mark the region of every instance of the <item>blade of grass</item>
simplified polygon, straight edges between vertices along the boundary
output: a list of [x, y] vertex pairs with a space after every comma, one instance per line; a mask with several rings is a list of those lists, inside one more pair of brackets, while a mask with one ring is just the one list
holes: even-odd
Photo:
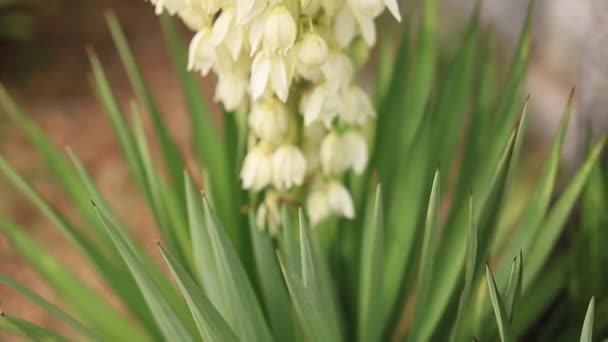
[[229, 239], [211, 208], [207, 199], [203, 196], [203, 215], [206, 229], [209, 237], [219, 276], [218, 280], [221, 285], [221, 290], [227, 302], [228, 317], [225, 317], [241, 340], [252, 341], [269, 341], [273, 340], [255, 293], [241, 262]]
[[[214, 200], [217, 206], [218, 214], [228, 230], [229, 234], [240, 254], [243, 242], [242, 237], [238, 232], [236, 219], [240, 204], [237, 200], [238, 187], [234, 187], [236, 177], [238, 177], [238, 173], [230, 172], [228, 156], [236, 156], [232, 153], [229, 153], [227, 143], [221, 136], [218, 129], [213, 121], [212, 113], [204, 98], [202, 90], [197, 80], [198, 74], [187, 71], [187, 63], [186, 48], [181, 39], [173, 18], [164, 14], [160, 19], [161, 25], [173, 59], [174, 68], [177, 70], [184, 98], [190, 117], [193, 143], [195, 152], [199, 161], [205, 165], [210, 175], [211, 182], [209, 186], [213, 188]], [[235, 166], [240, 167], [239, 159]], [[225, 117], [231, 114], [226, 112]]]
[[580, 342], [593, 342], [593, 329], [594, 313], [595, 299], [592, 297], [589, 304], [585, 317], [581, 333]]
[[508, 321], [508, 315], [505, 308], [504, 304], [497, 287], [492, 273], [488, 265], [486, 265], [486, 280], [491, 301], [496, 319], [497, 326], [499, 331], [499, 335], [502, 342], [508, 342], [513, 341], [511, 333], [511, 329], [510, 325]]
[[[133, 88], [145, 107], [149, 115], [164, 159], [165, 165], [168, 169], [173, 190], [178, 194], [177, 198], [184, 199], [183, 188], [181, 187], [182, 177], [182, 171], [185, 166], [183, 159], [179, 150], [170, 135], [159, 108], [149, 87], [142, 74], [128, 45], [127, 40], [117, 19], [113, 14], [107, 15], [108, 27]], [[185, 208], [185, 204], [183, 203], [182, 207]]]
[[77, 332], [83, 337], [85, 337], [89, 340], [94, 341], [100, 341], [101, 337], [92, 330], [76, 319], [55, 305], [51, 303], [36, 293], [19, 284], [5, 275], [0, 273], [0, 282], [10, 288], [55, 317]]
[[170, 269], [189, 307], [200, 334], [204, 341], [238, 341], [236, 336], [222, 317], [209, 300], [183, 267], [178, 259], [164, 247], [159, 243], [160, 250], [162, 255]]
[[312, 298], [315, 304], [323, 308], [323, 321], [327, 330], [333, 338], [330, 341], [342, 341], [342, 333], [338, 314], [337, 303], [333, 281], [329, 272], [328, 266], [318, 243], [312, 235], [305, 220], [303, 211], [300, 209], [298, 213], [299, 221], [301, 261], [302, 265], [302, 282], [305, 288], [312, 293]]
[[288, 290], [285, 286], [277, 259], [276, 258], [275, 248], [270, 237], [263, 233], [257, 225], [252, 213], [249, 219], [255, 259], [257, 268], [258, 279], [269, 318], [274, 338], [279, 341], [297, 341], [303, 339], [291, 306]]
[[522, 286], [523, 258], [523, 254], [521, 251], [518, 256], [516, 256], [512, 264], [511, 270], [507, 282], [507, 284], [504, 296], [505, 309], [509, 322], [512, 322], [515, 312], [516, 305], [520, 298], [522, 293]]
[[60, 262], [52, 256], [42, 247], [26, 235], [23, 229], [0, 217], [0, 229], [10, 241], [12, 246], [20, 253], [49, 284], [66, 303], [86, 321], [91, 323], [93, 330], [104, 337], [113, 340], [146, 341], [150, 339], [120, 314], [113, 309], [96, 293]]
[[[4, 88], [0, 84], [0, 107], [10, 116], [13, 121], [17, 123], [26, 134], [29, 139], [45, 159], [52, 172], [61, 185], [64, 191], [68, 194], [74, 205], [89, 226], [96, 229], [100, 232], [104, 232], [103, 228], [99, 223], [94, 213], [90, 210], [89, 199], [87, 192], [81, 188], [74, 171], [65, 159], [63, 154], [58, 150], [48, 137], [17, 105], [10, 97]], [[107, 239], [103, 240], [104, 246], [111, 246], [111, 242]]]
[[376, 191], [374, 204], [366, 214], [367, 219], [364, 228], [361, 250], [359, 290], [358, 321], [358, 341], [367, 341], [372, 342], [381, 340], [384, 324], [381, 320], [382, 301], [378, 300], [374, 295], [378, 289], [383, 289], [384, 234], [383, 236], [384, 223], [382, 197], [382, 190], [379, 184]]
[[322, 307], [317, 304], [314, 298], [314, 294], [311, 290], [306, 288], [303, 282], [298, 275], [288, 269], [287, 265], [283, 262], [281, 255], [278, 255], [279, 263], [290, 294], [290, 297], [299, 322], [307, 341], [340, 341], [327, 326], [324, 321], [324, 313]]
[[544, 167], [537, 186], [528, 204], [528, 208], [521, 221], [519, 230], [504, 251], [503, 255], [507, 256], [497, 269], [506, 271], [499, 272], [498, 277], [500, 281], [506, 278], [507, 263], [509, 256], [516, 255], [518, 250], [522, 250], [527, 254], [535, 234], [538, 230], [542, 221], [546, 214], [552, 197], [559, 168], [561, 153], [572, 109], [574, 97], [574, 91], [572, 91], [553, 142], [550, 153]]
[[12, 326], [14, 330], [19, 332], [32, 341], [66, 342], [69, 342], [66, 338], [54, 332], [42, 327], [16, 317], [7, 314], [3, 312], [0, 312], [0, 320], [5, 321], [7, 324]]
[[140, 259], [125, 240], [120, 232], [122, 231], [106, 214], [101, 208], [94, 206], [100, 219], [103, 223], [121, 255], [128, 266], [160, 330], [165, 338], [170, 341], [194, 341], [194, 340], [188, 329], [191, 322], [178, 311], [177, 313], [154, 281], [147, 272]]
[[549, 212], [543, 221], [535, 236], [532, 245], [535, 248], [530, 248], [523, 286], [525, 291], [535, 279], [550, 253], [575, 203], [584, 187], [586, 181], [605, 146], [606, 138], [604, 138], [594, 146], [589, 156], [576, 175], [559, 198], [555, 205]]
[[[467, 219], [466, 211], [460, 214], [458, 224], [446, 228], [437, 254], [436, 273], [437, 277], [431, 291], [435, 294], [429, 304], [427, 319], [423, 323], [421, 339], [426, 340], [430, 337], [449, 303], [458, 284], [461, 280], [460, 274], [465, 262]], [[476, 274], [480, 267], [480, 262], [485, 259], [496, 224], [504, 196], [505, 185], [509, 169], [509, 165], [517, 135], [523, 133], [518, 131], [516, 126], [512, 133], [501, 158], [496, 167], [489, 190], [478, 192], [482, 209], [476, 214], [478, 221], [478, 241]]]
[[187, 172], [184, 172], [184, 178], [189, 227], [192, 241], [192, 247], [195, 264], [196, 275], [198, 276], [198, 283], [202, 286], [210, 300], [224, 318], [228, 317], [228, 304], [222, 293], [221, 286], [219, 283], [219, 271], [216, 265], [216, 261], [204, 221], [202, 210], [202, 205]]
[[425, 228], [420, 257], [420, 261], [415, 307], [413, 320], [408, 338], [409, 341], [419, 341], [420, 327], [426, 316], [426, 310], [431, 295], [430, 288], [433, 281], [434, 265], [437, 246], [437, 235], [438, 213], [440, 202], [440, 184], [441, 180], [439, 168], [437, 168], [434, 178], [429, 200], [425, 223]]
[[474, 198], [472, 193], [469, 202], [468, 218], [467, 243], [465, 261], [465, 281], [463, 289], [460, 296], [456, 317], [451, 333], [450, 342], [453, 342], [460, 338], [459, 334], [461, 329], [460, 325], [463, 318], [463, 314], [472, 292], [473, 286], [474, 276], [476, 272], [477, 258], [477, 230], [475, 213]]

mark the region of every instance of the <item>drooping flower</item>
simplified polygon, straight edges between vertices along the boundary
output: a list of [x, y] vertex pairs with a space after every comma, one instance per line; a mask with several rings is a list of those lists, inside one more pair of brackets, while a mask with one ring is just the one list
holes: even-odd
[[271, 143], [279, 143], [283, 141], [288, 130], [288, 111], [287, 106], [273, 97], [269, 97], [253, 104], [250, 116], [249, 117], [249, 124], [254, 133], [260, 138]]
[[251, 68], [251, 93], [254, 100], [258, 100], [269, 90], [277, 96], [281, 101], [286, 102], [289, 94], [289, 90], [293, 74], [293, 61], [290, 55], [285, 56], [275, 53], [271, 53], [264, 51], [259, 51], [254, 59]]
[[269, 12], [265, 21], [263, 40], [264, 48], [268, 51], [273, 53], [276, 52], [283, 54], [287, 53], [294, 45], [297, 35], [297, 27], [294, 19], [292, 15], [285, 5], [281, 4], [276, 4]]
[[368, 160], [367, 144], [364, 137], [360, 133], [351, 130], [341, 135], [334, 131], [330, 132], [323, 140], [321, 144], [321, 163], [324, 174], [331, 175], [339, 174], [351, 168], [355, 173], [360, 174], [365, 170]]
[[[307, 196], [307, 210], [314, 224], [329, 216], [354, 217], [354, 208], [348, 190], [338, 180], [343, 173], [352, 171], [358, 175], [366, 169], [368, 161], [368, 147], [364, 134], [376, 114], [369, 97], [356, 81], [356, 70], [368, 57], [366, 53], [360, 53], [376, 42], [375, 20], [386, 8], [400, 21], [400, 16], [396, 0], [296, 0], [289, 2], [277, 0], [147, 0], [155, 5], [157, 13], [166, 12], [180, 17], [187, 26], [195, 32], [188, 52], [188, 69], [206, 75], [211, 71], [217, 76], [214, 99], [236, 115], [245, 114], [249, 132], [248, 152], [243, 161], [240, 176], [243, 188], [262, 193], [263, 203], [257, 207], [257, 216], [266, 227], [276, 226], [280, 196]], [[298, 185], [303, 191], [292, 191]]]
[[300, 149], [293, 145], [283, 145], [276, 150], [273, 156], [273, 183], [276, 188], [280, 190], [286, 190], [290, 189], [294, 186], [298, 186], [302, 185], [306, 174], [306, 161], [304, 156]]
[[265, 143], [261, 143], [254, 147], [246, 156], [244, 160], [240, 176], [242, 181], [243, 188], [256, 191], [260, 191], [271, 183], [272, 179], [272, 168], [273, 170], [272, 152], [271, 148]]
[[355, 217], [354, 205], [350, 194], [343, 184], [333, 180], [321, 186], [311, 192], [307, 200], [307, 212], [312, 224], [315, 225], [333, 215], [344, 217], [350, 219]]

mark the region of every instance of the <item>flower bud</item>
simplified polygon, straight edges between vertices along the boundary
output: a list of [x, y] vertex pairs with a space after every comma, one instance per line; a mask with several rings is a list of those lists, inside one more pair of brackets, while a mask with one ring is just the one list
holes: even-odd
[[272, 179], [272, 152], [269, 146], [263, 143], [261, 143], [251, 149], [244, 160], [242, 169], [240, 175], [244, 189], [250, 189], [258, 192], [271, 183]]
[[297, 34], [297, 27], [294, 19], [288, 9], [284, 5], [280, 4], [271, 9], [266, 19], [264, 30], [264, 46], [268, 51], [273, 52], [285, 53], [291, 49], [295, 42]]
[[328, 48], [326, 43], [324, 39], [318, 34], [314, 32], [309, 32], [304, 35], [302, 39], [298, 45], [298, 61], [308, 66], [318, 66], [325, 62], [327, 58], [328, 54]]
[[286, 105], [272, 97], [267, 99], [254, 103], [249, 118], [249, 124], [254, 133], [261, 139], [275, 144], [282, 142], [288, 130], [288, 111]]
[[287, 190], [294, 186], [299, 186], [303, 184], [304, 179], [306, 172], [306, 161], [302, 152], [296, 147], [292, 145], [285, 145], [278, 148], [273, 156], [273, 174], [275, 187], [280, 190]]

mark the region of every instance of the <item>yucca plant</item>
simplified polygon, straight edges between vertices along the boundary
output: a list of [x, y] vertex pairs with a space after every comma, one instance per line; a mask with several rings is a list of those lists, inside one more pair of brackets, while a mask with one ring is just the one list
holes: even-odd
[[[58, 307], [2, 274], [0, 281], [64, 322], [77, 339], [125, 341], [167, 340], [172, 341], [292, 341], [467, 340], [471, 339], [513, 341], [530, 329], [552, 299], [545, 288], [553, 284], [555, 271], [563, 266], [563, 256], [550, 257], [557, 239], [604, 146], [604, 140], [592, 147], [588, 158], [555, 202], [551, 204], [561, 148], [570, 112], [569, 104], [539, 180], [521, 216], [507, 210], [527, 121], [527, 107], [520, 94], [530, 51], [530, 18], [526, 24], [508, 74], [499, 75], [491, 37], [480, 33], [478, 14], [473, 17], [445, 73], [438, 73], [436, 1], [423, 1], [417, 26], [405, 17], [395, 55], [391, 53], [392, 36], [380, 42], [375, 95], [378, 122], [352, 132], [368, 135], [372, 151], [369, 165], [361, 169], [359, 159], [350, 160], [354, 171], [323, 179], [320, 188], [307, 184], [309, 176], [292, 178], [296, 190], [280, 191], [288, 176], [268, 186], [266, 178], [247, 172], [249, 155], [267, 153], [252, 146], [248, 125], [262, 138], [246, 108], [238, 105], [223, 114], [223, 131], [216, 128], [194, 74], [188, 72], [186, 51], [171, 17], [162, 15], [160, 20], [176, 65], [191, 123], [194, 150], [202, 169], [188, 172], [183, 157], [167, 129], [166, 120], [140, 70], [115, 17], [109, 16], [109, 27], [138, 99], [126, 112], [117, 101], [99, 60], [91, 53], [92, 85], [111, 123], [134, 179], [143, 193], [159, 230], [159, 248], [169, 270], [155, 263], [108, 204], [74, 153], [63, 154], [11, 99], [5, 90], [0, 89], [1, 108], [21, 127], [43, 156], [83, 220], [78, 224], [53, 208], [5, 158], [0, 158], [0, 170], [81, 253], [125, 307], [123, 312], [115, 309], [16, 224], [0, 219], [1, 231], [59, 295], [66, 307]], [[10, 315], [10, 308], [5, 308], [1, 328], [34, 340], [67, 340], [60, 333]], [[147, 113], [163, 160], [161, 164], [153, 163], [140, 112]], [[591, 301], [580, 340], [591, 341], [594, 305]], [[360, 39], [347, 44], [348, 57], [357, 62], [363, 54]], [[332, 120], [328, 136], [342, 138], [354, 129], [348, 125], [337, 127]], [[280, 82], [269, 86], [277, 98], [287, 97]], [[218, 88], [220, 100], [229, 108], [233, 99]], [[161, 10], [180, 1], [154, 1]], [[285, 9], [275, 7], [271, 14], [285, 19]], [[212, 19], [217, 22], [230, 11], [221, 9]], [[294, 86], [308, 90], [309, 83], [295, 81]], [[286, 40], [267, 38], [280, 47]], [[304, 55], [309, 62], [319, 55]], [[238, 176], [249, 191], [242, 191]], [[200, 31], [198, 44], [206, 38]]]

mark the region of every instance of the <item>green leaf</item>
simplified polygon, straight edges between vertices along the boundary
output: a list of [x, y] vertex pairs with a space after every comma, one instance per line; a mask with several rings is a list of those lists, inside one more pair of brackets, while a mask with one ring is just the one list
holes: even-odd
[[311, 290], [306, 288], [300, 277], [291, 270], [289, 270], [283, 261], [282, 257], [278, 255], [280, 266], [289, 291], [292, 302], [299, 322], [307, 341], [321, 342], [324, 341], [341, 341], [332, 333], [332, 329], [325, 324], [324, 318], [325, 314], [322, 307], [318, 305], [314, 297], [315, 295]]
[[461, 330], [461, 322], [463, 318], [463, 314], [472, 292], [474, 277], [476, 272], [477, 258], [477, 231], [475, 211], [474, 200], [473, 194], [471, 194], [469, 202], [467, 237], [467, 243], [465, 261], [465, 283], [459, 299], [457, 314], [454, 323], [450, 339], [451, 342], [455, 341], [460, 337], [459, 334]]
[[426, 316], [426, 311], [431, 294], [430, 288], [433, 281], [434, 265], [437, 246], [437, 236], [438, 214], [440, 203], [440, 183], [441, 181], [439, 169], [437, 169], [434, 178], [429, 200], [425, 223], [424, 236], [422, 242], [422, 247], [419, 260], [420, 260], [418, 280], [414, 314], [410, 334], [407, 338], [411, 341], [419, 341], [420, 327]]
[[166, 166], [168, 170], [173, 188], [178, 194], [178, 198], [183, 199], [182, 178], [182, 171], [185, 165], [179, 150], [169, 134], [166, 124], [155, 100], [142, 74], [128, 45], [127, 40], [123, 32], [117, 19], [114, 15], [107, 15], [107, 21], [111, 34], [127, 73], [130, 82], [150, 117]]
[[378, 185], [375, 196], [375, 200], [373, 204], [366, 213], [366, 223], [364, 227], [361, 250], [359, 290], [358, 321], [358, 340], [371, 342], [381, 340], [384, 324], [381, 320], [382, 301], [378, 300], [374, 295], [378, 289], [383, 289], [383, 282], [384, 272], [383, 268], [384, 256], [384, 234], [383, 236], [384, 223], [381, 185]]
[[[229, 172], [229, 162], [227, 157], [235, 155], [229, 153], [227, 144], [219, 133], [218, 127], [214, 123], [210, 109], [206, 102], [201, 88], [198, 81], [199, 74], [187, 70], [187, 57], [185, 52], [187, 50], [182, 41], [173, 18], [163, 14], [160, 18], [161, 25], [173, 59], [174, 68], [177, 70], [185, 102], [190, 116], [191, 126], [191, 134], [197, 159], [205, 165], [211, 181], [209, 185], [213, 190], [214, 198], [218, 214], [228, 231], [229, 235], [240, 253], [245, 242], [237, 229], [237, 215], [240, 204], [236, 201], [237, 197], [238, 185], [235, 186], [238, 174]], [[237, 164], [240, 168], [240, 159]]]
[[141, 162], [138, 157], [136, 144], [132, 133], [129, 129], [121, 109], [109, 83], [102, 65], [99, 60], [94, 54], [90, 53], [89, 58], [93, 73], [92, 86], [104, 110], [105, 115], [111, 124], [117, 141], [122, 151], [130, 170], [139, 186], [144, 190], [149, 201], [150, 196], [149, 191], [146, 186], [143, 169]]
[[527, 289], [540, 271], [552, 250], [555, 243], [568, 217], [580, 194], [583, 189], [588, 177], [601, 154], [606, 142], [606, 137], [595, 145], [587, 159], [573, 179], [561, 195], [555, 205], [549, 212], [543, 221], [531, 245], [535, 247], [530, 249], [525, 274], [523, 288]]
[[498, 327], [500, 338], [502, 342], [507, 342], [514, 341], [511, 335], [511, 328], [509, 324], [508, 314], [507, 313], [504, 304], [497, 287], [492, 273], [488, 265], [486, 265], [486, 280], [490, 297], [495, 315], [496, 321]]
[[212, 248], [218, 274], [218, 284], [226, 302], [227, 317], [224, 317], [241, 340], [248, 341], [273, 341], [272, 337], [250, 281], [244, 268], [230, 241], [211, 208], [207, 199], [203, 196], [203, 211], [204, 225], [210, 240], [210, 244]]
[[292, 213], [285, 204], [281, 209], [281, 222], [282, 226], [281, 233], [281, 251], [285, 262], [289, 269], [299, 276], [302, 275], [301, 249], [298, 239], [299, 230]]
[[146, 271], [144, 266], [138, 256], [124, 239], [121, 233], [122, 230], [108, 216], [102, 208], [95, 207], [100, 219], [104, 224], [117, 249], [129, 268], [145, 300], [148, 305], [157, 324], [164, 337], [170, 341], [195, 341], [187, 328], [190, 322], [180, 315], [181, 312], [176, 312], [153, 279]]
[[[92, 228], [96, 229], [100, 232], [105, 232], [91, 208], [87, 191], [82, 188], [77, 180], [77, 176], [64, 156], [43, 131], [24, 113], [19, 109], [17, 105], [10, 97], [4, 88], [0, 84], [0, 105], [13, 121], [17, 123], [26, 134], [28, 138], [45, 159], [50, 169], [55, 177], [60, 183], [63, 189], [69, 196], [73, 204], [78, 210], [80, 214]], [[106, 246], [110, 246], [111, 242], [107, 239], [101, 241]]]
[[447, 190], [447, 182], [450, 175], [453, 159], [457, 155], [456, 150], [464, 128], [464, 120], [467, 105], [471, 96], [475, 66], [475, 56], [478, 37], [480, 13], [480, 7], [479, 2], [472, 16], [460, 47], [447, 72], [446, 78], [441, 80], [436, 101], [431, 112], [424, 115], [432, 115], [434, 122], [434, 142], [438, 157], [437, 161], [442, 169], [441, 189]]
[[516, 305], [521, 296], [522, 292], [523, 253], [521, 251], [518, 256], [516, 256], [512, 264], [511, 270], [507, 282], [507, 284], [504, 296], [504, 300], [506, 313], [508, 317], [510, 323], [513, 319], [515, 312]]
[[276, 258], [275, 248], [270, 237], [263, 233], [257, 225], [252, 213], [249, 220], [249, 225], [252, 238], [255, 259], [260, 286], [272, 329], [273, 335], [278, 341], [290, 341], [303, 340], [291, 305], [288, 291], [282, 278], [280, 267]]
[[186, 271], [177, 258], [171, 254], [168, 250], [159, 243], [162, 255], [170, 269], [189, 307], [200, 334], [204, 341], [239, 341], [223, 318], [206, 296]]
[[191, 255], [191, 246], [187, 228], [181, 220], [177, 221], [171, 221], [166, 204], [170, 202], [182, 202], [176, 199], [176, 192], [162, 190], [166, 187], [158, 175], [152, 161], [141, 117], [135, 105], [132, 108], [134, 122], [133, 127], [134, 140], [136, 145], [138, 158], [141, 162], [144, 180], [150, 195], [150, 202], [152, 211], [157, 219], [158, 227], [161, 232], [164, 239], [166, 239], [173, 249], [178, 252], [179, 259], [186, 265], [189, 264], [187, 256]]
[[93, 341], [97, 341], [101, 340], [100, 336], [98, 335], [88, 327], [55, 305], [51, 303], [36, 293], [29, 290], [16, 282], [5, 275], [0, 273], [0, 282], [18, 293], [43, 309], [64, 323], [82, 336]]
[[585, 317], [581, 333], [580, 342], [592, 342], [594, 314], [595, 298], [592, 297], [589, 304]]
[[[516, 255], [518, 250], [523, 250], [525, 254], [532, 247], [531, 243], [541, 223], [547, 212], [553, 194], [560, 163], [560, 158], [565, 137], [572, 109], [574, 97], [574, 92], [572, 92], [562, 118], [554, 139], [549, 156], [546, 162], [538, 183], [530, 200], [527, 205], [528, 208], [522, 219], [518, 233], [511, 239], [506, 239], [511, 242], [507, 247], [503, 255], [507, 256], [504, 260], [499, 269], [506, 271], [508, 261], [510, 256]], [[499, 274], [499, 279], [505, 280], [506, 274], [504, 271]]]
[[340, 319], [338, 315], [337, 302], [332, 278], [327, 264], [317, 242], [312, 235], [305, 220], [303, 211], [300, 209], [298, 213], [299, 221], [301, 261], [302, 282], [307, 291], [311, 292], [315, 305], [322, 307], [323, 319], [326, 328], [332, 337], [331, 341], [339, 341], [342, 339], [341, 334]]
[[67, 342], [69, 341], [66, 338], [56, 333], [27, 321], [14, 317], [0, 311], [0, 321], [12, 327], [12, 329], [8, 327], [6, 328], [19, 332], [32, 341]]
[[102, 335], [104, 339], [136, 341], [147, 341], [149, 338], [136, 328], [122, 315], [110, 307], [108, 303], [100, 298], [98, 294], [85, 284], [78, 277], [27, 235], [26, 230], [16, 226], [7, 220], [0, 218], [0, 229], [10, 241], [12, 246], [34, 267], [65, 302], [86, 321], [91, 323], [91, 327], [97, 334]]
[[[451, 226], [446, 227], [442, 241], [438, 250], [436, 266], [436, 277], [431, 290], [434, 295], [429, 304], [426, 320], [424, 321], [421, 340], [429, 339], [442, 315], [446, 314], [445, 309], [448, 305], [461, 279], [460, 275], [465, 262], [466, 252], [466, 236], [465, 232], [468, 228], [466, 211], [458, 216], [458, 221]], [[494, 172], [490, 186], [487, 190], [475, 192], [482, 203], [481, 209], [476, 215], [478, 221], [476, 271], [480, 269], [480, 262], [486, 259], [491, 239], [495, 230], [498, 217], [504, 196], [505, 187], [514, 146], [518, 134], [524, 134], [515, 128], [512, 133]]]

